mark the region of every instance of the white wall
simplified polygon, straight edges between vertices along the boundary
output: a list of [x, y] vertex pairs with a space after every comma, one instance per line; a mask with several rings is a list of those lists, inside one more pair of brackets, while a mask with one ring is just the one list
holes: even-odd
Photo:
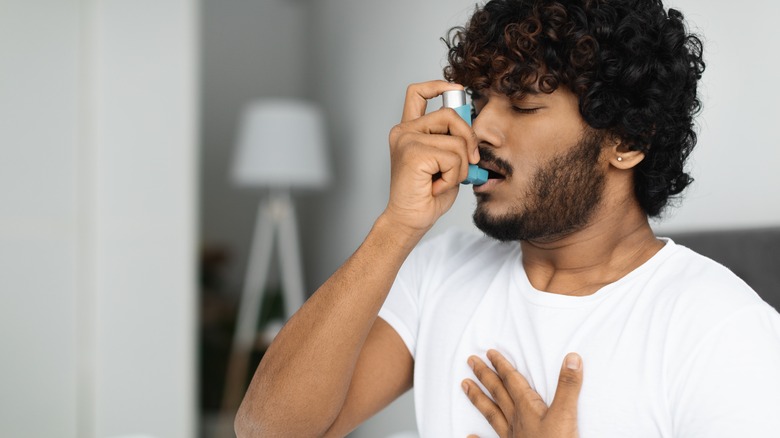
[[79, 295], [80, 190], [79, 179], [81, 146], [79, 142], [80, 112], [80, 12], [77, 1], [4, 1], [0, 5], [0, 353], [0, 435], [39, 437], [54, 436], [75, 437], [78, 389], [76, 376], [78, 367], [77, 299]]
[[196, 58], [197, 8], [194, 1], [2, 0], [0, 7], [0, 267], [0, 352], [0, 435], [32, 437], [107, 437], [134, 432], [163, 437], [194, 437], [195, 386], [194, 367], [196, 176]]
[[142, 432], [157, 437], [191, 437], [195, 435], [195, 329], [197, 290], [196, 282], [197, 148], [197, 38], [198, 9], [195, 0], [116, 0], [95, 2], [92, 52], [94, 107], [91, 114], [94, 125], [95, 165], [94, 199], [95, 205], [95, 282], [96, 286], [95, 327], [95, 430], [98, 437]]
[[780, 13], [780, 4], [769, 0], [753, 1], [749, 7], [740, 7], [729, 1], [676, 0], [668, 4], [678, 7], [694, 25], [693, 29], [704, 36], [706, 69], [702, 89], [704, 109], [699, 120], [700, 131], [699, 142], [690, 162], [695, 182], [686, 194], [681, 208], [674, 211], [668, 221], [657, 227], [662, 230], [713, 229], [780, 225], [780, 135], [777, 127], [780, 122], [780, 89], [772, 83], [780, 71], [780, 35], [776, 29], [775, 19]]

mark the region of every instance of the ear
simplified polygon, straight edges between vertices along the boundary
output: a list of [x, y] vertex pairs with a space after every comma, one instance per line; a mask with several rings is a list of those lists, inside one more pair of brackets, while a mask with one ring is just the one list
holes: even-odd
[[609, 161], [612, 166], [618, 169], [625, 170], [631, 169], [640, 163], [645, 157], [645, 153], [638, 150], [631, 150], [618, 136], [611, 136], [608, 142], [606, 153]]

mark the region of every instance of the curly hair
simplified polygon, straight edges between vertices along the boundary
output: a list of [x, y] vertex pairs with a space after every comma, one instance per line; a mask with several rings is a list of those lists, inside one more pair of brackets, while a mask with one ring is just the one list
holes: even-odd
[[697, 83], [704, 71], [703, 48], [700, 38], [688, 32], [682, 14], [673, 8], [666, 11], [660, 0], [491, 0], [482, 7], [478, 7], [465, 27], [453, 27], [443, 39], [447, 45], [449, 65], [443, 71], [447, 80], [459, 83], [474, 91], [492, 87], [512, 98], [520, 98], [534, 88], [549, 94], [560, 86], [565, 86], [578, 96], [580, 113], [588, 125], [616, 136], [630, 149], [645, 152], [645, 159], [634, 169], [634, 191], [642, 209], [650, 218], [659, 216], [672, 197], [681, 193], [693, 180], [683, 167], [697, 140], [692, 117], [702, 108], [697, 93]]

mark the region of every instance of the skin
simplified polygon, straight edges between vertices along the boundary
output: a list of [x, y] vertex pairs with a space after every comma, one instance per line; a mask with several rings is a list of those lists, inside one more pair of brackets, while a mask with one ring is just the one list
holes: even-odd
[[[523, 205], [516, 193], [524, 193], [533, 171], [546, 163], [555, 154], [573, 146], [583, 135], [584, 124], [576, 109], [576, 99], [563, 88], [551, 94], [532, 96], [540, 101], [512, 102], [497, 93], [486, 95], [472, 129], [451, 109], [445, 108], [425, 114], [427, 100], [462, 86], [441, 81], [432, 81], [408, 86], [401, 122], [390, 130], [391, 188], [387, 206], [357, 251], [322, 285], [284, 327], [262, 359], [234, 421], [237, 436], [343, 436], [412, 387], [413, 359], [395, 331], [377, 315], [403, 262], [422, 237], [453, 204], [469, 164], [479, 162], [479, 146], [490, 150], [514, 166], [513, 178], [487, 184], [475, 190], [490, 195], [490, 200], [482, 205], [491, 214], [501, 214]], [[604, 145], [598, 164], [606, 175], [603, 198], [586, 225], [572, 233], [522, 243], [524, 266], [534, 287], [553, 293], [587, 295], [618, 279], [651, 257], [660, 247], [633, 195], [631, 169], [644, 157], [638, 152], [623, 150], [618, 141]], [[464, 382], [470, 400], [502, 437], [553, 438], [576, 437], [576, 403], [583, 376], [581, 359], [574, 353], [566, 357], [580, 364], [574, 368], [563, 365], [554, 403], [548, 408], [511, 365], [495, 351], [488, 356], [498, 373], [491, 371], [480, 358], [472, 357], [475, 376], [490, 390], [494, 403], [469, 378]], [[513, 111], [512, 105], [531, 104], [544, 107], [532, 114]]]
[[[470, 401], [485, 417], [500, 437], [548, 438], [553, 437], [578, 437], [577, 422], [577, 404], [583, 378], [582, 359], [574, 353], [567, 354], [559, 376], [559, 381], [552, 404], [548, 407], [539, 395], [531, 387], [525, 378], [496, 350], [488, 350], [487, 356], [496, 371], [491, 370], [480, 358], [473, 356], [469, 358], [469, 363], [475, 375], [489, 391], [492, 398], [488, 398], [471, 379], [464, 380], [462, 386]], [[468, 435], [472, 438], [477, 435]]]

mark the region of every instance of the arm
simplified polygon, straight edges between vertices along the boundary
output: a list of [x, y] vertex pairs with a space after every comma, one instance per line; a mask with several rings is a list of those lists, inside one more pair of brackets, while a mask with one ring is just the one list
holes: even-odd
[[[456, 198], [459, 182], [466, 178], [468, 162], [478, 162], [476, 139], [472, 130], [453, 110], [447, 109], [425, 115], [426, 100], [458, 86], [440, 81], [409, 86], [402, 122], [391, 130], [391, 192], [387, 207], [357, 251], [326, 281], [288, 322], [264, 355], [237, 414], [236, 431], [239, 436], [314, 436], [343, 434], [391, 401], [411, 386], [412, 360], [398, 336], [384, 321], [377, 320], [377, 315], [403, 262], [414, 247], [440, 216], [450, 208]], [[442, 177], [434, 180], [433, 176], [440, 173]]]

